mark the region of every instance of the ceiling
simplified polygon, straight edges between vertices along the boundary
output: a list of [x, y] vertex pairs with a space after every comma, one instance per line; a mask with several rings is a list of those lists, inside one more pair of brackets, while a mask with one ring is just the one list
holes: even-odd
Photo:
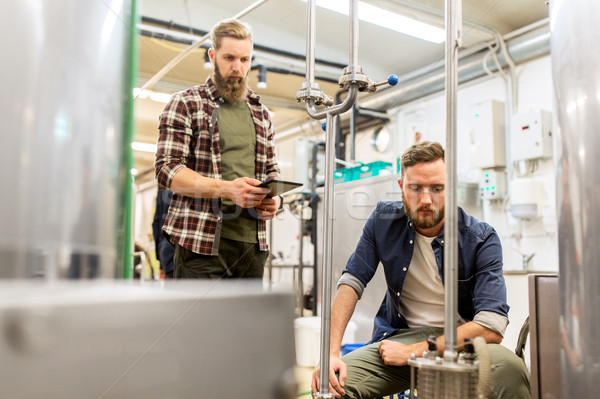
[[[259, 93], [274, 115], [273, 120], [277, 133], [311, 120], [301, 104], [296, 101], [296, 92], [304, 80], [306, 43], [306, 3], [301, 0], [268, 0], [242, 18], [253, 27], [255, 50], [253, 66], [264, 64], [270, 69], [266, 76], [267, 88], [257, 88], [258, 70], [250, 72], [250, 87]], [[197, 41], [219, 20], [231, 17], [255, 3], [255, 0], [141, 0], [139, 11], [143, 19], [140, 24], [138, 88], [145, 83], [188, 46], [191, 41]], [[435, 44], [360, 21], [358, 56], [365, 73], [373, 81], [383, 81], [391, 74], [403, 75], [444, 59], [445, 43]], [[548, 7], [543, 0], [463, 0], [463, 47], [467, 48], [477, 43], [490, 41], [493, 30], [503, 35], [548, 17]], [[349, 28], [348, 17], [317, 7], [315, 56], [317, 60], [315, 72], [318, 82], [325, 93], [334, 98], [338, 90], [337, 80], [344, 66], [348, 65]], [[169, 94], [203, 82], [212, 71], [204, 68], [204, 48], [196, 48], [149, 89]], [[443, 28], [445, 0], [360, 0], [384, 9], [397, 12]], [[137, 98], [135, 102], [135, 141], [155, 144], [158, 136], [158, 117], [165, 104], [148, 99]], [[154, 154], [135, 151], [135, 167], [139, 170], [138, 183], [153, 179]]]

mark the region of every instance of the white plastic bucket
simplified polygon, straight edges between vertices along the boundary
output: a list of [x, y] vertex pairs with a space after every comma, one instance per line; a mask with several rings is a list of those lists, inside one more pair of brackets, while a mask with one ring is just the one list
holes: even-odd
[[[295, 319], [294, 323], [295, 337], [296, 361], [297, 365], [303, 367], [314, 367], [319, 363], [320, 357], [320, 337], [321, 317], [301, 317]], [[342, 344], [349, 343], [354, 343], [355, 339], [356, 324], [350, 320], [346, 329], [342, 342]]]

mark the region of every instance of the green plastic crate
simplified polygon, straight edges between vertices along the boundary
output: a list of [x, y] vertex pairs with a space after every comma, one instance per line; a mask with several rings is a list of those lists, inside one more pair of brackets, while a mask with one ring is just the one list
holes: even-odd
[[355, 172], [354, 167], [350, 168], [343, 168], [339, 169], [334, 172], [334, 183], [348, 182], [349, 181], [355, 180]]
[[380, 161], [369, 163], [361, 166], [355, 167], [359, 170], [356, 172], [358, 175], [357, 179], [361, 179], [375, 176], [379, 176], [383, 172], [389, 174], [393, 173], [392, 163]]
[[393, 173], [392, 163], [380, 161], [364, 164], [360, 162], [357, 163], [357, 166], [339, 169], [334, 172], [334, 183], [347, 182], [370, 177], [379, 176], [382, 172], [390, 174]]

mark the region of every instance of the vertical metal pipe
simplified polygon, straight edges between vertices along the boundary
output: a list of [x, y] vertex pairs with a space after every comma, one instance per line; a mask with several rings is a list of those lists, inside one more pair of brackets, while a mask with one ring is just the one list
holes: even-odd
[[600, 50], [597, 44], [600, 40], [600, 2], [582, 0], [550, 1], [551, 59], [558, 126], [555, 147], [557, 151], [555, 158], [556, 170], [559, 258], [559, 295], [560, 318], [558, 329], [560, 336], [561, 384], [562, 398], [589, 398], [597, 396], [600, 373], [600, 321], [598, 306], [600, 302], [600, 269], [598, 262], [600, 255], [600, 159], [600, 82], [599, 74]]
[[273, 246], [273, 219], [269, 220], [269, 249], [270, 249], [266, 264], [267, 265], [268, 275], [268, 282], [272, 284], [272, 275], [273, 263], [272, 265], [273, 254], [272, 250]]
[[411, 367], [410, 380], [410, 399], [415, 399], [415, 391], [416, 383], [415, 385], [416, 379], [416, 371], [415, 367]]
[[356, 122], [357, 106], [358, 105], [354, 104], [351, 110], [350, 118], [349, 122], [350, 128], [350, 161], [355, 163], [356, 159], [356, 152], [355, 148], [356, 140]]
[[458, 297], [457, 293], [458, 241], [457, 225], [458, 221], [457, 203], [456, 162], [457, 147], [456, 149], [457, 111], [456, 107], [457, 99], [458, 77], [458, 51], [460, 36], [460, 0], [446, 0], [446, 51], [445, 55], [446, 67], [446, 81], [445, 85], [446, 103], [446, 145], [445, 156], [446, 178], [444, 246], [445, 318], [445, 339], [444, 360], [449, 361], [454, 361], [457, 355], [456, 318]]
[[327, 394], [329, 391], [330, 337], [331, 303], [331, 288], [333, 236], [334, 198], [333, 185], [334, 183], [333, 174], [335, 170], [335, 124], [336, 118], [330, 112], [326, 116], [325, 170], [324, 203], [324, 221], [323, 234], [324, 240], [322, 262], [322, 278], [323, 284], [321, 318], [320, 365], [320, 394]]
[[359, 38], [358, 34], [359, 30], [358, 23], [358, 0], [350, 0], [350, 7], [349, 11], [350, 21], [349, 28], [350, 26], [350, 35], [349, 58], [349, 64], [352, 68], [355, 73], [358, 66], [358, 50]]
[[303, 217], [304, 211], [304, 199], [300, 199], [300, 206], [299, 231], [299, 240], [298, 267], [298, 296], [299, 316], [302, 317], [303, 316], [304, 302], [303, 274], [304, 265], [303, 262], [303, 253], [304, 221]]
[[[342, 135], [341, 122], [341, 116], [337, 114], [336, 119], [336, 134], [335, 132], [336, 148], [335, 155], [337, 159], [344, 160], [348, 159], [345, 152], [347, 148], [344, 141], [344, 136]], [[340, 166], [336, 162], [335, 169], [336, 167], [336, 171]]]
[[[316, 21], [315, 17], [316, 13], [316, 0], [308, 0], [307, 7], [307, 31], [308, 33], [306, 47], [306, 81], [313, 84], [314, 80], [315, 70], [314, 72], [315, 64], [315, 41]], [[311, 87], [310, 85], [307, 87]]]

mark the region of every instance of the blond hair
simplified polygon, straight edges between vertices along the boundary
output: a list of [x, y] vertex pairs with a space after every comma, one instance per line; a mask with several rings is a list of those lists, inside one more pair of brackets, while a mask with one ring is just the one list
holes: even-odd
[[212, 45], [213, 49], [218, 50], [221, 46], [223, 37], [229, 37], [237, 39], [249, 39], [252, 44], [252, 30], [249, 25], [236, 19], [227, 19], [219, 22], [212, 28], [211, 35]]
[[445, 153], [443, 148], [439, 142], [422, 141], [415, 144], [408, 148], [401, 157], [400, 167], [401, 165], [401, 176], [404, 177], [404, 171], [409, 167], [421, 163], [425, 163], [434, 162], [440, 159], [444, 160]]

